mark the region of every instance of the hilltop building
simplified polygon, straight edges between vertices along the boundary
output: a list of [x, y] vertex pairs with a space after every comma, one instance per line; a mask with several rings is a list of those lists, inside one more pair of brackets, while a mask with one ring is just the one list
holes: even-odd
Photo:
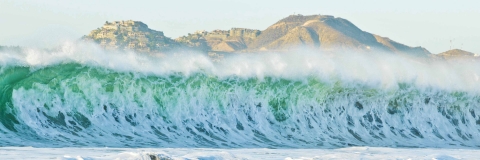
[[127, 21], [122, 21], [106, 22], [102, 27], [92, 31], [88, 35], [83, 38], [86, 40], [92, 40], [100, 44], [100, 46], [106, 49], [116, 49], [127, 50], [125, 49], [133, 50], [141, 52], [147, 52], [162, 51], [169, 50], [180, 45], [173, 40], [167, 37], [165, 37], [163, 32], [149, 29], [147, 25], [142, 22], [129, 20]]

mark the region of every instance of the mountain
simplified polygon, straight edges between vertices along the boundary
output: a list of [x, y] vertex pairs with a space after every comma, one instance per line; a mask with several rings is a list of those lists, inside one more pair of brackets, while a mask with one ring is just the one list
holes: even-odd
[[127, 21], [122, 21], [106, 22], [102, 27], [92, 31], [86, 36], [83, 37], [83, 39], [89, 41], [93, 41], [99, 44], [102, 48], [113, 50], [111, 49], [122, 50], [129, 49], [134, 50], [140, 52], [150, 52], [165, 51], [173, 49], [182, 46], [176, 42], [172, 39], [165, 37], [163, 32], [150, 29], [147, 25], [142, 22], [129, 20]]
[[439, 57], [444, 59], [461, 58], [476, 58], [476, 59], [480, 58], [479, 55], [477, 55], [473, 53], [459, 49], [451, 49], [453, 50], [448, 50], [448, 51], [437, 54], [434, 56]]
[[421, 47], [411, 47], [394, 41], [388, 38], [376, 35], [363, 31], [347, 20], [326, 15], [311, 15], [307, 16], [299, 15], [291, 15], [273, 24], [263, 31], [253, 29], [239, 28], [233, 28], [228, 30], [199, 31], [177, 38], [174, 40], [164, 36], [163, 32], [149, 29], [147, 25], [138, 21], [124, 21], [106, 22], [102, 27], [92, 31], [82, 39], [94, 41], [107, 49], [131, 49], [140, 52], [162, 52], [182, 47], [207, 52], [250, 52], [273, 51], [286, 51], [300, 47], [326, 51], [353, 51], [370, 52], [375, 51], [422, 56], [427, 56], [431, 53]]
[[252, 49], [265, 50], [283, 50], [298, 46], [312, 48], [316, 48], [324, 50], [347, 50], [370, 51], [384, 51], [398, 53], [412, 53], [418, 55], [426, 55], [430, 54], [427, 50], [421, 47], [410, 47], [386, 38], [363, 31], [347, 20], [326, 15], [312, 15], [308, 16], [298, 15], [292, 15], [283, 19], [272, 25], [262, 32], [251, 46]]
[[176, 39], [176, 41], [187, 45], [188, 46], [196, 48], [203, 50], [217, 51], [226, 52], [231, 52], [244, 50], [248, 49], [251, 43], [260, 35], [261, 31], [252, 29], [240, 28], [233, 28], [230, 30], [215, 30], [211, 32], [203, 31], [197, 31], [192, 34], [188, 34], [188, 36], [184, 36]]

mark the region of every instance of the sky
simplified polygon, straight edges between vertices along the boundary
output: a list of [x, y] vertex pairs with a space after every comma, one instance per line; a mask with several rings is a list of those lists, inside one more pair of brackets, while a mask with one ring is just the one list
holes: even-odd
[[410, 46], [421, 46], [433, 53], [439, 53], [453, 48], [457, 48], [480, 54], [480, 0], [462, 0], [458, 1], [448, 0], [404, 0], [400, 1], [382, 0], [291, 0], [287, 1], [279, 0], [182, 0], [169, 1], [123, 0], [0, 0], [0, 45], [15, 45], [31, 47], [50, 47], [59, 45], [66, 41], [75, 40], [95, 29], [101, 27], [106, 21], [129, 20], [141, 21], [147, 24], [151, 29], [163, 31], [167, 37], [176, 38], [198, 30], [229, 29], [233, 27], [257, 29], [263, 30], [283, 18], [293, 14], [313, 15], [311, 14], [331, 15], [349, 20], [362, 30], [385, 37]]

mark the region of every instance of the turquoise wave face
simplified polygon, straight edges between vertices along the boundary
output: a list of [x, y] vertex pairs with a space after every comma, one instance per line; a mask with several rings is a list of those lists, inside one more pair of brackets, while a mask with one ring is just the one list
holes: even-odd
[[181, 72], [157, 75], [134, 72], [122, 72], [100, 67], [93, 67], [77, 63], [64, 63], [41, 68], [22, 67], [18, 66], [0, 68], [0, 146], [98, 146], [121, 147], [239, 147], [305, 148], [358, 146], [451, 147], [465, 146], [470, 147], [480, 147], [480, 96], [473, 92], [448, 90], [431, 87], [419, 87], [412, 83], [397, 83], [395, 87], [387, 89], [366, 84], [361, 81], [346, 81], [339, 79], [327, 79], [316, 76], [306, 76], [290, 79], [279, 76], [253, 77], [221, 76], [201, 71], [186, 75]]

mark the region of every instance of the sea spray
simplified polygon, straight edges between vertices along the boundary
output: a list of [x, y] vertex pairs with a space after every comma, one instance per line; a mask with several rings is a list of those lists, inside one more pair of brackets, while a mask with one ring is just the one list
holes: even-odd
[[23, 53], [0, 53], [0, 87], [2, 95], [0, 101], [0, 146], [35, 146], [44, 147], [77, 146], [142, 147], [243, 147], [303, 148], [359, 146], [453, 147], [463, 146], [478, 147], [480, 134], [480, 107], [479, 86], [480, 63], [473, 61], [444, 61], [406, 57], [382, 53], [363, 54], [359, 53], [324, 53], [312, 51], [299, 51], [286, 54], [271, 53], [232, 55], [219, 62], [213, 62], [205, 55], [198, 53], [166, 54], [159, 56], [130, 53], [107, 52], [87, 44], [67, 44], [57, 51], [43, 51], [30, 49]]

